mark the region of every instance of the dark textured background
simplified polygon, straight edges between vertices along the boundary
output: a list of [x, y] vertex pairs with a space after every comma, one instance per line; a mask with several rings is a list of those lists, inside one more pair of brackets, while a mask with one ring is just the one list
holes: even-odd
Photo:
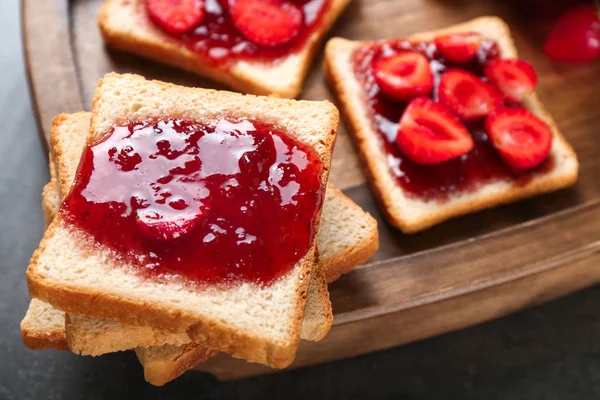
[[48, 180], [46, 159], [37, 135], [37, 128], [30, 102], [23, 63], [19, 22], [19, 0], [0, 0], [0, 120], [3, 128], [0, 134], [0, 233], [0, 399], [60, 399], [201, 398], [205, 399], [222, 398], [355, 398], [450, 399], [600, 399], [600, 286], [543, 306], [476, 327], [400, 348], [322, 366], [230, 383], [218, 383], [208, 375], [192, 372], [162, 388], [154, 388], [144, 382], [141, 368], [133, 354], [117, 354], [94, 359], [55, 351], [35, 352], [25, 349], [20, 340], [19, 323], [29, 303], [24, 273], [28, 261], [42, 234], [44, 224], [40, 203], [41, 188]]

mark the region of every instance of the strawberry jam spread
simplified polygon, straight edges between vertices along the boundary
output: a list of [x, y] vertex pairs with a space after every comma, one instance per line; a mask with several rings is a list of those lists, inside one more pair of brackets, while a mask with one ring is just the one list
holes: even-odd
[[139, 272], [149, 276], [178, 277], [195, 284], [230, 284], [241, 281], [267, 285], [291, 270], [312, 245], [315, 235], [314, 222], [322, 202], [321, 165], [318, 155], [309, 147], [291, 138], [279, 128], [255, 121], [223, 119], [209, 124], [180, 120], [162, 120], [150, 122], [137, 122], [115, 127], [102, 140], [88, 145], [84, 151], [74, 185], [60, 210], [63, 220], [87, 234], [90, 239], [109, 249], [117, 260], [136, 266]]
[[[244, 60], [271, 63], [301, 50], [310, 38], [322, 24], [325, 15], [330, 7], [331, 0], [176, 0], [146, 0], [146, 9], [140, 12], [148, 14], [151, 23], [168, 35], [184, 44], [190, 49], [213, 64], [226, 64], [240, 60]], [[177, 22], [185, 18], [183, 28], [174, 25], [173, 20]]]
[[[403, 40], [387, 41], [362, 46], [356, 49], [353, 55], [354, 74], [362, 88], [362, 93], [373, 128], [379, 135], [384, 148], [390, 172], [396, 179], [397, 183], [408, 196], [419, 199], [444, 201], [452, 194], [472, 191], [486, 184], [501, 181], [509, 181], [516, 185], [526, 185], [535, 175], [548, 172], [554, 168], [554, 158], [549, 156], [534, 168], [524, 170], [512, 168], [501, 157], [490, 141], [489, 136], [485, 129], [485, 121], [478, 116], [470, 120], [453, 109], [461, 119], [473, 140], [469, 151], [457, 157], [443, 162], [426, 165], [412, 161], [398, 148], [397, 141], [399, 123], [410, 101], [398, 97], [394, 98], [382, 92], [381, 85], [393, 80], [383, 80], [374, 74], [373, 67], [380, 60], [404, 52], [416, 52], [425, 56], [429, 64], [431, 84], [427, 90], [429, 98], [438, 104], [438, 96], [441, 77], [447, 71], [464, 71], [482, 81], [481, 85], [486, 85], [485, 68], [491, 62], [499, 58], [499, 51], [496, 43], [488, 39], [484, 39], [475, 46], [476, 55], [470, 58], [457, 51], [456, 63], [444, 56], [436, 42], [414, 42]], [[424, 78], [420, 78], [418, 88], [423, 88], [428, 81]], [[493, 95], [497, 92], [490, 90], [490, 103], [494, 103]], [[506, 103], [506, 107], [516, 108], [520, 105]], [[404, 93], [397, 88], [396, 93]]]

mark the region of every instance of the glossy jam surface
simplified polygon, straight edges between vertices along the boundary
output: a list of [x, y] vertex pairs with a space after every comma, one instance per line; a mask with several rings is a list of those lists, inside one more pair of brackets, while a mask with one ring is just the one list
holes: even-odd
[[[306, 253], [311, 246], [315, 235], [314, 222], [322, 201], [323, 189], [320, 180], [322, 167], [317, 154], [310, 148], [296, 141], [276, 127], [249, 120], [221, 120], [205, 125], [177, 119], [116, 126], [102, 141], [86, 146], [74, 185], [61, 210], [62, 219], [83, 231], [95, 242], [110, 249], [117, 260], [133, 264], [144, 274], [168, 278], [181, 277], [187, 282], [203, 284], [229, 284], [242, 281], [267, 285], [290, 270]], [[175, 235], [176, 239], [164, 241], [150, 239], [139, 227], [139, 217], [150, 215], [165, 219], [198, 215], [197, 222], [190, 231]]]
[[407, 50], [418, 51], [426, 55], [429, 60], [435, 81], [432, 98], [437, 101], [435, 97], [440, 75], [449, 68], [460, 68], [471, 72], [480, 77], [484, 77], [484, 67], [486, 62], [498, 57], [498, 50], [495, 43], [485, 39], [480, 45], [478, 56], [467, 64], [458, 65], [447, 62], [436, 48], [435, 43], [425, 42], [389, 41], [363, 46], [357, 49], [353, 56], [355, 74], [363, 90], [363, 95], [373, 127], [378, 133], [383, 143], [390, 171], [406, 194], [412, 197], [427, 200], [431, 199], [444, 200], [451, 194], [472, 191], [486, 184], [507, 179], [517, 185], [524, 185], [536, 175], [551, 170], [554, 166], [554, 160], [550, 157], [532, 171], [518, 171], [512, 169], [504, 163], [489, 141], [482, 122], [471, 123], [466, 125], [473, 137], [475, 145], [472, 151], [458, 158], [436, 165], [417, 165], [401, 153], [395, 142], [399, 122], [407, 104], [389, 99], [380, 90], [373, 76], [371, 66], [373, 61], [380, 57]]
[[[170, 35], [186, 44], [188, 48], [215, 64], [224, 64], [239, 60], [248, 60], [264, 62], [274, 62], [288, 55], [300, 51], [310, 37], [321, 25], [324, 17], [330, 6], [331, 0], [294, 0], [294, 4], [302, 9], [304, 16], [303, 23], [299, 35], [290, 42], [280, 46], [274, 47], [259, 46], [245, 38], [234, 25], [226, 9], [227, 0], [207, 0], [205, 7], [206, 12], [201, 25], [190, 32], [179, 36]], [[141, 12], [147, 13], [143, 6]]]

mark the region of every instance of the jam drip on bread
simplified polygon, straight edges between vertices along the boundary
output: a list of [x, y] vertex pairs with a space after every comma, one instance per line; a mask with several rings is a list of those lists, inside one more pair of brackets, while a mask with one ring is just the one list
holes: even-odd
[[293, 139], [279, 128], [258, 121], [224, 119], [209, 123], [180, 120], [166, 120], [139, 122], [114, 127], [102, 140], [86, 145], [72, 190], [59, 210], [63, 220], [86, 234], [88, 238], [110, 250], [116, 261], [136, 266], [139, 273], [154, 277], [180, 277], [187, 283], [225, 285], [243, 281], [266, 285], [289, 272], [311, 247], [315, 237], [315, 220], [321, 206], [324, 190], [321, 184], [322, 166], [319, 158], [313, 149]]
[[467, 33], [442, 36], [430, 41], [391, 40], [366, 44], [357, 48], [352, 55], [354, 73], [362, 90], [362, 97], [374, 130], [381, 140], [390, 172], [408, 197], [424, 200], [446, 201], [451, 195], [474, 191], [487, 184], [507, 180], [515, 185], [525, 185], [537, 175], [547, 173], [554, 168], [555, 161], [549, 154], [553, 135], [547, 124], [521, 106], [520, 101], [534, 89], [537, 79], [531, 65], [521, 60], [501, 60], [497, 43], [476, 33]]
[[216, 65], [229, 63], [240, 60], [258, 61], [267, 63], [276, 62], [288, 55], [300, 51], [321, 24], [332, 0], [144, 0], [140, 0], [146, 7], [141, 11], [148, 15], [150, 22], [167, 34], [185, 45], [191, 50]]

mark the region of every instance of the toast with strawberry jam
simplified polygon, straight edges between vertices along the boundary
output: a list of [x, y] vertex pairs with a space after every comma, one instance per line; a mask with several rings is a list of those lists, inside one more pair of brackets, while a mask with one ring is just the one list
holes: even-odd
[[117, 49], [130, 52], [216, 80], [242, 92], [292, 98], [297, 96], [301, 90], [302, 83], [321, 40], [350, 0], [130, 0], [106, 0], [99, 13], [99, 25], [103, 38], [108, 45]]
[[445, 29], [417, 34], [408, 38], [371, 42], [351, 41], [339, 38], [331, 39], [326, 46], [325, 70], [330, 86], [335, 93], [356, 143], [372, 189], [390, 223], [407, 233], [417, 232], [453, 217], [573, 185], [578, 176], [578, 164], [576, 156], [551, 117], [543, 108], [534, 91], [538, 79], [532, 65], [519, 59], [508, 26], [497, 17], [484, 17]]
[[[319, 265], [326, 278], [330, 282], [370, 258], [378, 248], [377, 222], [367, 213], [335, 187], [328, 185], [324, 202], [320, 227], [317, 237], [319, 249]], [[75, 178], [79, 159], [85, 145], [91, 114], [84, 112], [66, 115], [61, 115], [55, 118], [51, 135], [51, 145], [52, 149], [50, 161], [51, 180], [45, 187], [42, 197], [44, 212], [48, 224], [55, 218], [64, 196], [62, 193], [68, 194]], [[99, 354], [137, 347], [145, 343], [149, 345], [156, 344], [161, 335], [145, 327], [125, 326], [117, 323], [113, 324], [115, 329], [107, 329], [110, 321], [103, 323], [92, 318], [87, 318], [89, 323], [82, 324], [74, 328], [85, 336], [75, 339], [75, 332], [71, 332], [72, 340], [79, 341], [74, 351], [86, 354]], [[30, 343], [29, 347], [42, 348], [66, 348], [64, 313], [34, 298], [24, 322], [23, 340]], [[319, 334], [315, 334], [318, 320], [307, 322], [309, 315], [305, 315], [303, 330], [303, 339], [316, 339]], [[46, 315], [50, 316], [46, 325], [36, 322], [44, 319]], [[310, 286], [307, 302], [311, 304], [312, 291]], [[176, 342], [180, 342], [181, 335], [173, 335]], [[83, 316], [74, 316], [75, 319], [84, 320]], [[107, 335], [120, 339], [111, 341]], [[58, 327], [61, 332], [55, 332], [54, 327]], [[58, 341], [45, 339], [56, 337]], [[81, 341], [85, 341], [85, 346], [80, 345]], [[169, 334], [163, 332], [162, 337]], [[131, 342], [137, 338], [138, 342]]]
[[30, 294], [68, 313], [107, 318], [127, 324], [152, 327], [175, 333], [186, 332], [194, 342], [256, 362], [283, 368], [293, 360], [299, 340], [308, 285], [315, 260], [316, 234], [338, 119], [337, 109], [328, 102], [302, 102], [180, 87], [131, 75], [109, 74], [102, 80], [95, 95], [89, 135], [75, 181], [58, 214], [49, 227], [27, 270]]
[[[318, 243], [320, 251], [319, 265], [330, 281], [371, 257], [378, 246], [376, 221], [337, 189], [329, 185], [326, 193], [318, 236]], [[72, 315], [66, 322], [71, 350], [82, 354], [100, 354], [146, 345], [152, 345], [160, 343], [187, 343], [190, 339], [184, 334], [171, 334], [146, 327], [131, 326], [105, 320]], [[68, 194], [75, 177], [79, 158], [84, 147], [90, 120], [91, 113], [77, 113], [56, 117], [51, 134], [50, 180], [43, 193], [44, 213], [49, 223], [53, 220], [62, 201], [62, 193]], [[172, 345], [137, 348], [138, 355], [144, 367], [146, 379], [154, 385], [161, 385], [173, 379], [210, 355], [205, 348], [192, 344], [182, 346]], [[23, 341], [29, 348], [38, 349], [54, 348], [64, 350], [69, 350], [65, 333], [65, 313], [34, 298], [21, 325]], [[314, 291], [320, 286], [310, 284], [303, 323], [302, 339], [317, 340], [323, 335], [328, 324], [322, 320], [327, 314], [318, 299], [322, 297]]]

